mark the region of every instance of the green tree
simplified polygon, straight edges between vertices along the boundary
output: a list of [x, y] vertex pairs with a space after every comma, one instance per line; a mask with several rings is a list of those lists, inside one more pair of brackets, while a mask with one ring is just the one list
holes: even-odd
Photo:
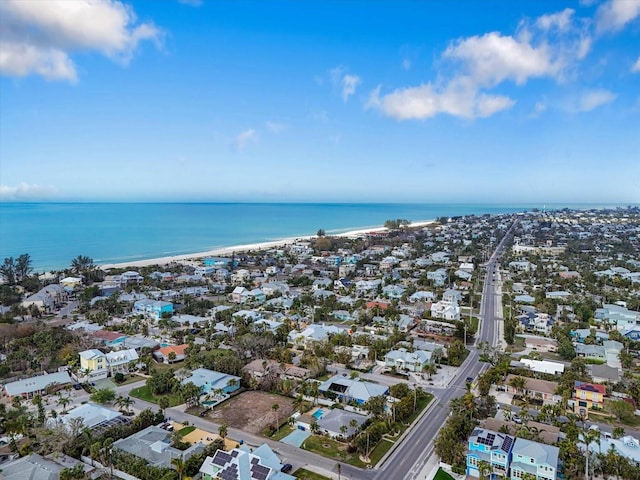
[[202, 393], [201, 388], [196, 385], [192, 382], [188, 382], [180, 387], [180, 396], [183, 402], [187, 403], [188, 406], [195, 406], [199, 405], [200, 401], [200, 397]]
[[116, 399], [116, 394], [114, 390], [108, 388], [104, 388], [98, 390], [91, 394], [90, 399], [95, 402], [102, 404], [108, 403]]
[[281, 406], [277, 403], [274, 403], [271, 408], [274, 412], [276, 419], [275, 425], [275, 429], [277, 430], [279, 426], [279, 422], [278, 411], [280, 407]]
[[228, 433], [228, 426], [224, 423], [218, 427], [218, 433], [221, 438], [224, 439], [227, 437]]

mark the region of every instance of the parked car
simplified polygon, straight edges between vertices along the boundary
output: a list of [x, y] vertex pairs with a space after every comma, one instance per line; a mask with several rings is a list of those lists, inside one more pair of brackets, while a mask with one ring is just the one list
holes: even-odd
[[281, 472], [286, 473], [292, 470], [293, 466], [292, 465], [287, 463], [288, 464], [284, 464], [281, 469]]
[[512, 420], [517, 424], [522, 424], [522, 421], [518, 414], [513, 414], [511, 417]]

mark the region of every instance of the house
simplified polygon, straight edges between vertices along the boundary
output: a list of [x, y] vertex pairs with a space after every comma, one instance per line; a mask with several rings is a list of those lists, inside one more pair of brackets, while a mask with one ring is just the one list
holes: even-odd
[[438, 302], [432, 303], [430, 311], [432, 317], [446, 320], [451, 321], [460, 321], [460, 308], [457, 303], [453, 303], [449, 301], [443, 300]]
[[555, 322], [551, 315], [543, 313], [528, 313], [517, 317], [522, 331], [531, 332], [540, 334], [549, 335]]
[[142, 299], [144, 300], [139, 300], [134, 303], [134, 312], [159, 320], [165, 315], [172, 316], [174, 311], [173, 304], [169, 302], [157, 300]]
[[558, 473], [559, 448], [557, 447], [519, 438], [515, 438], [515, 443], [512, 449], [512, 458], [510, 468], [510, 478], [513, 480], [522, 478], [526, 473], [535, 476], [536, 480], [556, 480]]
[[[316, 421], [321, 432], [333, 438], [341, 437], [348, 438], [355, 434], [357, 430], [371, 417], [337, 408], [331, 410]], [[341, 429], [342, 425], [347, 427], [343, 434]], [[351, 422], [354, 422], [358, 425], [354, 427]]]
[[352, 379], [336, 375], [323, 382], [319, 387], [319, 391], [326, 395], [335, 395], [337, 398], [346, 402], [354, 401], [359, 404], [366, 403], [372, 397], [382, 395], [388, 395], [389, 390], [387, 386], [372, 383], [356, 379]]
[[[554, 393], [559, 385], [555, 382], [531, 378], [520, 377], [526, 379], [523, 395], [540, 400], [544, 404], [557, 404], [561, 402], [563, 397]], [[518, 393], [516, 389], [510, 385], [513, 378], [518, 377], [515, 375], [509, 374], [506, 379], [505, 383], [507, 392], [514, 394]]]
[[393, 299], [401, 299], [405, 291], [405, 288], [399, 285], [386, 285], [382, 290], [383, 294], [388, 298]]
[[584, 382], [576, 381], [574, 385], [573, 400], [574, 398], [574, 413], [588, 418], [588, 413], [591, 408], [602, 408], [604, 404], [604, 398], [606, 394], [606, 387], [603, 385]]
[[525, 358], [521, 358], [520, 362], [531, 370], [538, 373], [544, 373], [548, 374], [559, 375], [563, 373], [565, 369], [565, 365], [561, 363], [544, 360], [536, 360]]
[[218, 372], [203, 368], [198, 368], [192, 372], [191, 376], [182, 380], [182, 384], [192, 383], [201, 388], [203, 394], [207, 394], [212, 393], [218, 390], [225, 394], [229, 394], [239, 389], [240, 387], [240, 377]]
[[185, 461], [195, 454], [201, 453], [205, 447], [202, 443], [198, 442], [183, 451], [177, 449], [171, 446], [171, 433], [157, 426], [151, 426], [128, 437], [118, 440], [113, 443], [113, 448], [128, 453], [144, 460], [151, 466], [165, 468], [172, 468], [172, 459], [180, 458]]
[[[173, 346], [169, 345], [159, 349], [152, 353], [153, 356], [158, 362], [167, 364], [184, 360], [187, 355], [185, 351], [189, 345], [187, 344], [183, 344], [181, 345]], [[172, 354], [176, 354], [174, 359]]]
[[8, 396], [10, 400], [17, 395], [23, 398], [30, 399], [39, 394], [44, 396], [49, 388], [55, 391], [67, 385], [72, 383], [72, 379], [67, 371], [41, 375], [20, 380], [4, 384], [3, 395]]
[[98, 341], [102, 342], [106, 346], [111, 347], [115, 347], [120, 345], [126, 340], [127, 336], [124, 334], [119, 332], [104, 330], [97, 330], [92, 333], [92, 337]]
[[468, 476], [480, 478], [481, 474], [482, 463], [487, 464], [490, 476], [485, 478], [495, 479], [499, 477], [506, 477], [508, 476], [512, 455], [512, 450], [515, 440], [513, 436], [479, 428], [473, 430], [468, 442], [468, 449], [466, 457], [466, 472]]
[[433, 363], [432, 355], [431, 352], [421, 350], [417, 350], [413, 352], [409, 352], [403, 348], [399, 348], [401, 349], [389, 351], [384, 357], [385, 365], [390, 368], [395, 368], [401, 370], [405, 370], [413, 372], [422, 372], [424, 368], [427, 364]]
[[264, 444], [252, 451], [245, 446], [233, 449], [228, 452], [217, 450], [215, 454], [206, 458], [199, 470], [204, 480], [222, 479], [227, 480], [295, 480], [294, 476], [281, 472], [283, 465], [268, 445]]
[[620, 381], [621, 377], [619, 369], [606, 365], [597, 365], [588, 365], [587, 367], [590, 375], [593, 382], [598, 383], [609, 383], [614, 384]]
[[585, 343], [585, 340], [590, 337], [594, 337], [597, 344], [602, 344], [603, 341], [609, 340], [609, 336], [607, 332], [600, 331], [593, 329], [583, 328], [585, 329], [576, 329], [569, 332], [576, 342]]
[[[43, 457], [38, 454], [31, 454], [1, 466], [2, 467], [2, 478], [5, 480], [59, 480], [60, 474], [65, 468], [74, 466], [76, 462], [72, 462], [68, 465], [64, 465], [48, 458]], [[65, 459], [70, 457], [63, 456]], [[86, 466], [92, 470], [93, 468]]]
[[434, 293], [429, 291], [418, 291], [414, 293], [408, 298], [409, 302], [414, 303], [420, 301], [431, 301], [435, 300], [436, 297]]
[[[593, 441], [589, 446], [589, 452], [602, 452], [603, 454], [612, 450], [622, 457], [626, 459], [636, 466], [640, 466], [640, 440], [630, 435], [628, 435], [615, 439], [608, 435], [600, 437], [599, 441]], [[577, 444], [581, 451], [586, 451], [586, 447], [583, 438], [581, 437], [582, 441]]]
[[300, 332], [293, 330], [289, 333], [288, 337], [290, 342], [296, 345], [309, 345], [314, 342], [326, 340], [331, 335], [347, 332], [347, 329], [329, 325], [310, 324], [304, 331]]
[[137, 351], [133, 349], [120, 350], [107, 353], [106, 354], [96, 349], [87, 350], [79, 353], [80, 359], [80, 368], [92, 380], [105, 378], [110, 374], [112, 375], [118, 372], [127, 373], [129, 368], [129, 364], [138, 360], [139, 358]]
[[52, 425], [59, 424], [71, 429], [71, 424], [74, 419], [81, 419], [83, 427], [89, 428], [95, 434], [100, 433], [114, 425], [125, 424], [129, 424], [129, 419], [118, 412], [93, 403], [85, 403], [74, 408], [65, 414], [60, 414], [54, 419], [52, 418], [48, 420], [48, 424]]
[[604, 362], [608, 365], [615, 368], [621, 368], [621, 364], [619, 358], [619, 354], [624, 348], [623, 344], [619, 342], [610, 340], [602, 341], [602, 345], [590, 345], [578, 343], [576, 346], [576, 356], [594, 360], [598, 360]]
[[68, 297], [65, 288], [59, 284], [51, 284], [44, 287], [34, 294], [26, 298], [21, 302], [21, 306], [24, 308], [32, 307], [37, 308], [42, 312], [51, 312], [61, 304], [66, 301]]

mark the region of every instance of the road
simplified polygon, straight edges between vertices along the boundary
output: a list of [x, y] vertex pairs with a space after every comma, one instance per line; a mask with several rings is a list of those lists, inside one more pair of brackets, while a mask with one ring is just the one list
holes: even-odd
[[[433, 389], [438, 402], [413, 428], [400, 447], [396, 449], [381, 468], [373, 471], [374, 476], [354, 474], [363, 471], [347, 466], [342, 467], [343, 473], [353, 474], [352, 478], [373, 478], [377, 480], [390, 479], [415, 479], [433, 451], [435, 438], [449, 415], [449, 405], [451, 400], [464, 394], [466, 390], [466, 377], [475, 378], [487, 368], [487, 364], [479, 361], [479, 351], [471, 347], [468, 357], [460, 367], [456, 376], [447, 389]], [[513, 228], [513, 224], [496, 248], [486, 265], [487, 269], [483, 290], [480, 312], [480, 329], [475, 342], [487, 342], [491, 345], [497, 344], [496, 314], [501, 295], [499, 284], [494, 281], [493, 274], [496, 263]]]

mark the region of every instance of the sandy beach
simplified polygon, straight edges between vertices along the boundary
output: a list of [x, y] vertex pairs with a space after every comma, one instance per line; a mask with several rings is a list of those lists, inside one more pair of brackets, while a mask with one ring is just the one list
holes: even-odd
[[[315, 234], [306, 236], [290, 237], [278, 240], [258, 243], [225, 247], [203, 252], [138, 260], [127, 262], [107, 264], [100, 265], [99, 268], [106, 270], [113, 268], [143, 267], [157, 265], [161, 266], [176, 262], [190, 262], [199, 260], [206, 257], [217, 256], [228, 256], [235, 253], [276, 248], [294, 244], [300, 241], [307, 241], [317, 237]], [[385, 226], [376, 227], [349, 231], [332, 235], [338, 237], [357, 237], [369, 233], [382, 232], [388, 230]], [[410, 228], [420, 228], [432, 224], [434, 220], [422, 221], [414, 222], [409, 225]]]

